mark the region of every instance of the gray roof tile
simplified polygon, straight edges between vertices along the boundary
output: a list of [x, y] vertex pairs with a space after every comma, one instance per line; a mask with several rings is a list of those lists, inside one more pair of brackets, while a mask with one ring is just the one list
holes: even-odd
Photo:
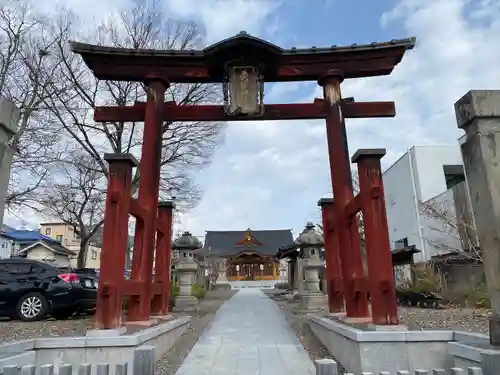
[[[244, 245], [238, 245], [237, 243], [243, 240], [247, 235], [248, 230], [244, 231], [206, 231], [204, 248], [205, 252], [209, 247], [211, 254], [225, 257], [237, 254], [242, 251], [249, 248]], [[285, 229], [281, 230], [251, 230], [252, 237], [262, 245], [252, 245], [250, 248], [264, 255], [275, 255], [280, 247], [289, 244], [293, 242], [292, 229]]]

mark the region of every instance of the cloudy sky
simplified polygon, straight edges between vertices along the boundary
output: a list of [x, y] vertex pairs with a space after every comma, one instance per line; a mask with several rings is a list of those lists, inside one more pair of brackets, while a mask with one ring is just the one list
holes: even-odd
[[[358, 101], [395, 100], [398, 115], [393, 119], [349, 120], [347, 124], [350, 155], [360, 148], [387, 148], [387, 154], [383, 161], [386, 168], [413, 145], [455, 144], [461, 134], [454, 121], [453, 103], [470, 89], [500, 89], [500, 2], [496, 0], [349, 0], [164, 0], [171, 17], [195, 20], [206, 29], [207, 44], [237, 34], [241, 29], [285, 48], [358, 44], [416, 36], [418, 48], [409, 52], [391, 76], [369, 79], [344, 81], [343, 96], [354, 96]], [[211, 165], [197, 174], [197, 182], [204, 190], [203, 200], [195, 210], [178, 218], [178, 229], [188, 229], [201, 237], [206, 230], [229, 230], [291, 228], [297, 233], [307, 220], [320, 221], [316, 203], [319, 198], [331, 195], [324, 121], [294, 121], [266, 122], [230, 123], [224, 142], [216, 154]], [[266, 102], [273, 103], [308, 102], [322, 94], [316, 83], [291, 83], [267, 86]], [[64, 0], [65, 4], [88, 21], [114, 13], [129, 0]]]

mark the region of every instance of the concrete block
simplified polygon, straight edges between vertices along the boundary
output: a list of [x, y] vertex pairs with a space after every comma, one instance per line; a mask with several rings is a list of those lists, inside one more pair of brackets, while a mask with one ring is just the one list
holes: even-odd
[[500, 118], [500, 90], [472, 90], [467, 93], [455, 103], [455, 109], [457, 124], [460, 129], [472, 124], [473, 120], [480, 118], [484, 119], [491, 118]]
[[27, 340], [23, 340], [5, 344], [1, 345], [0, 346], [0, 353], [11, 353], [15, 352], [16, 353], [24, 351], [31, 350], [35, 348], [35, 340], [33, 339], [29, 339]]
[[121, 336], [113, 336], [107, 337], [103, 336], [97, 337], [87, 337], [85, 341], [85, 348], [94, 347], [124, 347], [135, 346], [139, 344], [139, 340], [138, 340], [137, 336], [127, 335]]
[[127, 330], [126, 327], [119, 327], [121, 328], [113, 329], [101, 330], [95, 329], [91, 330], [87, 330], [86, 335], [88, 337], [114, 337], [119, 336], [125, 334]]
[[366, 325], [366, 329], [368, 330], [379, 331], [396, 331], [400, 332], [404, 331], [408, 331], [408, 327], [403, 325], [377, 325], [370, 323]]
[[168, 351], [186, 330], [191, 319], [188, 315], [177, 319], [172, 319], [151, 327], [129, 334], [117, 335], [117, 331], [111, 336], [100, 335], [77, 337], [63, 337], [34, 339], [34, 349], [26, 352], [34, 356], [33, 363], [39, 366], [46, 363], [79, 365], [83, 362], [94, 364], [103, 363], [108, 363], [112, 366], [128, 362], [129, 366], [128, 371], [131, 372], [133, 367], [133, 357], [134, 349], [143, 344], [156, 346], [157, 353], [161, 356]]
[[192, 296], [178, 296], [175, 300], [175, 306], [173, 307], [173, 311], [176, 312], [187, 312], [196, 311], [198, 307], [198, 300], [196, 297]]
[[86, 338], [84, 337], [51, 337], [49, 338], [39, 338], [34, 341], [36, 341], [35, 345], [35, 349], [41, 349], [64, 348], [85, 348]]
[[453, 358], [448, 352], [448, 342], [453, 339], [453, 331], [410, 331], [405, 327], [380, 327], [380, 331], [366, 325], [355, 326], [346, 324], [341, 321], [323, 317], [315, 314], [307, 314], [311, 329], [318, 338], [349, 372], [354, 373], [389, 371], [393, 373], [402, 368], [408, 369], [412, 371], [423, 368], [427, 369], [436, 368], [450, 368], [453, 364]]
[[500, 374], [500, 351], [495, 352], [487, 352], [481, 353], [481, 366], [483, 371], [483, 375], [496, 375]]

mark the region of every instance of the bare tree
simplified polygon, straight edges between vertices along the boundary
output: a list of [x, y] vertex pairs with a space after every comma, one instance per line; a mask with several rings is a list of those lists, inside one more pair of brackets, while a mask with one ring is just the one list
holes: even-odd
[[451, 253], [458, 254], [473, 261], [482, 262], [483, 260], [482, 253], [477, 240], [476, 230], [471, 219], [471, 212], [466, 210], [458, 213], [446, 200], [438, 199], [434, 199], [424, 202], [420, 202], [420, 211], [426, 219], [426, 226], [432, 231], [423, 239], [428, 243], [442, 253]]
[[103, 223], [104, 205], [106, 197], [106, 178], [101, 172], [95, 160], [80, 151], [74, 151], [68, 154], [65, 161], [59, 163], [51, 177], [50, 181], [45, 180], [39, 196], [39, 201], [42, 207], [42, 213], [51, 217], [55, 216], [67, 224], [71, 225], [80, 239], [77, 263], [77, 267], [85, 267], [89, 244]]
[[[64, 89], [54, 84], [46, 89], [50, 92], [46, 99], [46, 104], [53, 111], [51, 120], [64, 128], [68, 136], [68, 142], [74, 144], [95, 161], [102, 174], [107, 175], [107, 168], [103, 158], [104, 152], [132, 153], [139, 156], [142, 143], [142, 124], [120, 122], [101, 124], [92, 121], [92, 108], [98, 105], [130, 105], [145, 98], [145, 91], [142, 83], [105, 81], [96, 80], [80, 58], [70, 51], [66, 42], [59, 43], [59, 56], [63, 63], [58, 71], [58, 79], [53, 82], [66, 82]], [[161, 196], [166, 197], [176, 196], [176, 202], [180, 208], [189, 208], [196, 204], [202, 191], [194, 184], [193, 174], [210, 161], [214, 150], [220, 144], [224, 123], [173, 123], [165, 122], [163, 129], [163, 148], [161, 164]], [[116, 47], [162, 49], [188, 49], [196, 47], [202, 39], [196, 24], [170, 20], [161, 10], [163, 6], [157, 1], [137, 1], [132, 7], [123, 10], [118, 20], [112, 19], [98, 26], [91, 36], [75, 35], [75, 38], [103, 45], [110, 45]], [[172, 85], [167, 91], [167, 100], [173, 100], [180, 105], [213, 102], [219, 99], [218, 91], [213, 85], [187, 84], [185, 85]], [[140, 177], [138, 170], [134, 177], [133, 183], [136, 190]], [[67, 90], [68, 84], [73, 89]]]
[[53, 53], [58, 44], [67, 39], [69, 28], [68, 20], [55, 28], [51, 26], [52, 19], [33, 11], [34, 7], [30, 0], [5, 1], [0, 8], [0, 94], [15, 103], [21, 111], [21, 116], [15, 133], [9, 141], [9, 145], [15, 151], [12, 163], [11, 178], [6, 202], [9, 209], [23, 205], [31, 205], [34, 201], [34, 194], [40, 188], [41, 182], [47, 174], [52, 161], [58, 158], [56, 145], [59, 139], [59, 134], [48, 127], [45, 122], [47, 110], [43, 107], [46, 93], [44, 87], [53, 81], [60, 62]]

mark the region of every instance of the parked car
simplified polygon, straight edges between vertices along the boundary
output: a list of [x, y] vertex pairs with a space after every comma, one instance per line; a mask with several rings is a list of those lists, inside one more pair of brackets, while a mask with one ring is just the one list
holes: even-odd
[[67, 318], [80, 311], [95, 309], [97, 294], [97, 279], [89, 274], [81, 274], [58, 268], [53, 265], [38, 261], [20, 258], [12, 258], [10, 259], [0, 259], [0, 315], [27, 321], [35, 321], [43, 319], [49, 314], [57, 319]]

